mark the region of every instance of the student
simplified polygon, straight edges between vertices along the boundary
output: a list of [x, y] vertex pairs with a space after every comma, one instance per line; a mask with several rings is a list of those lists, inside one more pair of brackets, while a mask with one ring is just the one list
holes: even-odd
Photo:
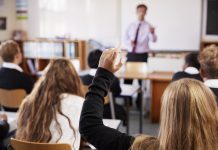
[[197, 52], [193, 52], [188, 54], [185, 56], [185, 63], [183, 67], [183, 71], [178, 72], [174, 74], [172, 81], [173, 79], [173, 81], [185, 78], [192, 78], [200, 81], [204, 81], [203, 80], [200, 75], [199, 71], [200, 67], [200, 65], [198, 61], [198, 54]]
[[[98, 49], [96, 50], [95, 50], [89, 53], [88, 60], [88, 64], [91, 69], [90, 68], [89, 74], [82, 76], [81, 77], [82, 80], [84, 85], [88, 85], [87, 86], [91, 84], [97, 70], [100, 58], [102, 54], [102, 51]], [[115, 78], [110, 88], [110, 90], [112, 93], [114, 97], [116, 97], [120, 95], [121, 91], [120, 83], [118, 78]]]
[[[91, 69], [90, 68], [89, 74], [82, 76], [81, 77], [82, 80], [84, 85], [88, 86], [91, 85], [93, 79], [97, 70], [100, 58], [102, 54], [102, 51], [98, 49], [89, 53], [88, 60], [88, 64]], [[112, 92], [113, 98], [120, 96], [121, 90], [119, 79], [116, 77], [115, 77], [111, 85], [110, 90]], [[116, 118], [122, 120], [124, 125], [126, 125], [126, 113], [123, 107], [115, 103], [114, 103]], [[109, 104], [105, 104], [104, 107], [104, 112], [103, 114], [104, 118], [111, 119], [112, 116], [111, 113], [110, 105]]]
[[[3, 61], [3, 64], [1, 69], [0, 70], [0, 88], [3, 89], [11, 90], [16, 89], [24, 89], [28, 95], [30, 93], [33, 87], [33, 81], [27, 74], [23, 73], [23, 71], [21, 67], [18, 65], [22, 63], [22, 55], [19, 47], [17, 43], [13, 41], [5, 41], [7, 42], [3, 42], [0, 47], [0, 55]], [[17, 109], [4, 108], [9, 111], [17, 111]]]
[[80, 135], [78, 130], [79, 126], [79, 119], [84, 99], [83, 96], [81, 82], [79, 77], [75, 69], [72, 64], [69, 60], [62, 59], [58, 59], [51, 63], [50, 67], [45, 75], [40, 78], [30, 95], [25, 99], [19, 111], [17, 132], [16, 133], [16, 138], [20, 140], [28, 141], [32, 142], [53, 143], [69, 143], [72, 147], [72, 149], [78, 150], [80, 145]]
[[218, 46], [212, 45], [207, 47], [200, 52], [199, 59], [200, 64], [201, 68], [200, 71], [201, 75], [204, 80], [205, 85], [209, 87], [214, 93], [217, 97], [217, 104], [218, 102]]
[[[9, 125], [7, 121], [7, 116], [4, 114], [0, 114], [0, 144], [2, 142], [7, 135], [9, 130]], [[0, 147], [1, 149], [1, 145]]]
[[218, 125], [218, 109], [215, 101], [215, 97], [211, 91], [199, 81], [190, 79], [183, 79], [172, 83], [166, 90], [162, 98], [161, 121], [159, 135], [157, 138], [153, 137], [132, 137], [113, 129], [104, 126], [102, 121], [103, 103], [104, 97], [107, 93], [107, 91], [114, 77], [113, 73], [117, 71], [123, 64], [114, 65], [114, 61], [118, 53], [117, 51], [113, 50], [105, 51], [101, 58], [97, 72], [84, 102], [80, 120], [80, 132], [83, 138], [84, 138], [92, 144], [98, 149], [103, 150], [110, 150], [114, 149], [121, 150], [126, 150], [130, 149], [135, 150], [153, 149], [170, 150], [195, 150], [202, 149], [206, 150], [217, 149], [218, 145], [218, 133], [217, 129]]

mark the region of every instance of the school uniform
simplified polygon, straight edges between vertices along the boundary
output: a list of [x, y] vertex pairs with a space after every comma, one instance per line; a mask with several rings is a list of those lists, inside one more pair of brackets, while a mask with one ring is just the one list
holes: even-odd
[[[119, 97], [121, 92], [120, 82], [118, 78], [116, 77], [115, 77], [110, 87], [110, 91], [112, 92], [114, 103], [116, 118], [122, 120], [124, 125], [126, 125], [126, 112], [124, 108], [123, 107], [123, 106], [116, 104], [115, 99], [115, 97]], [[84, 85], [91, 85], [91, 84], [96, 73], [97, 69], [90, 69], [89, 74], [82, 76], [81, 75], [81, 80], [82, 80]], [[111, 113], [110, 104], [105, 104], [104, 106], [104, 110], [103, 114], [104, 118], [109, 119], [113, 118], [112, 117]]]
[[1, 143], [4, 139], [4, 137], [5, 139], [7, 135], [9, 130], [9, 123], [8, 125], [7, 121], [0, 121], [0, 141]]
[[[0, 89], [12, 90], [17, 89], [23, 89], [25, 90], [28, 95], [32, 90], [34, 83], [30, 76], [26, 75], [28, 74], [23, 73], [23, 71], [21, 67], [13, 63], [4, 62], [1, 69], [0, 70]], [[15, 108], [17, 109], [8, 108], [4, 107], [5, 110], [8, 111], [16, 112], [19, 109]]]
[[209, 79], [204, 82], [204, 84], [212, 90], [214, 94], [217, 98], [217, 105], [218, 103], [218, 79]]
[[185, 78], [190, 78], [195, 79], [200, 81], [204, 81], [203, 80], [201, 77], [198, 69], [194, 67], [188, 67], [183, 71], [178, 72], [173, 75], [172, 81], [174, 81]]
[[103, 114], [104, 102], [104, 98], [107, 94], [109, 88], [113, 81], [115, 77], [112, 73], [102, 68], [98, 68], [98, 69], [90, 87], [89, 86], [89, 91], [86, 95], [86, 100], [84, 101], [83, 108], [81, 114], [80, 121], [80, 125], [79, 129], [82, 137], [88, 141], [98, 149], [101, 150], [128, 150], [131, 146], [134, 140], [134, 137], [128, 135], [120, 132], [114, 129], [108, 127], [103, 124]]
[[23, 71], [21, 67], [13, 63], [4, 62], [1, 69], [0, 70], [0, 88], [3, 89], [11, 90], [16, 89], [24, 89], [28, 95], [32, 90], [33, 86], [34, 83], [30, 76], [26, 75], [28, 74], [23, 73]]
[[[115, 77], [111, 85], [110, 89], [111, 93], [112, 91], [113, 97], [116, 97], [120, 95], [121, 91], [120, 82], [118, 78], [116, 77]], [[86, 75], [80, 77], [84, 85], [91, 85], [91, 84], [96, 73], [97, 69], [90, 69], [89, 73]]]
[[[67, 143], [71, 145], [72, 149], [77, 150], [79, 150], [80, 145], [80, 141], [81, 137], [79, 131], [79, 121], [83, 103], [85, 99], [79, 96], [68, 94], [62, 94], [61, 97], [61, 109], [64, 115], [66, 115], [69, 119], [73, 128], [74, 128], [74, 131], [72, 130], [66, 117], [65, 117], [57, 112], [56, 114], [57, 118], [57, 120], [60, 124], [60, 125], [62, 132], [62, 137], [60, 134], [58, 128], [57, 130], [55, 119], [51, 122], [50, 129], [52, 136], [51, 141], [50, 139], [49, 143], [56, 143], [59, 138], [58, 144], [59, 143]], [[75, 130], [75, 135], [74, 133]]]

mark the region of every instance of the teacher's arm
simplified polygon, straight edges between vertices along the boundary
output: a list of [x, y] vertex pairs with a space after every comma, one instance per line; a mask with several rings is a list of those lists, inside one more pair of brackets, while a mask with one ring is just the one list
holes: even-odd
[[80, 130], [81, 136], [93, 145], [98, 149], [103, 150], [113, 150], [111, 149], [127, 150], [130, 148], [134, 138], [118, 131], [114, 129], [104, 126], [103, 121], [104, 98], [107, 94], [107, 92], [114, 79], [114, 77], [113, 73], [121, 67], [121, 61], [119, 65], [114, 66], [114, 59], [116, 58], [117, 52], [114, 50], [110, 50], [103, 53], [99, 63], [99, 67], [87, 94], [86, 95], [85, 100], [81, 114], [80, 123]]

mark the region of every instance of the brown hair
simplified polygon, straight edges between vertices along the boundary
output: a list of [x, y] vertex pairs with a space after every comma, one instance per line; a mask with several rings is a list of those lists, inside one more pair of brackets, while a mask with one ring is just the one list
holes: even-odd
[[136, 7], [137, 11], [139, 8], [143, 8], [147, 11], [148, 8], [147, 7], [145, 4], [140, 4]]
[[51, 124], [52, 120], [55, 120], [57, 128], [60, 134], [60, 136], [57, 142], [59, 141], [62, 135], [62, 131], [60, 125], [60, 121], [59, 123], [57, 119], [56, 112], [63, 116], [67, 119], [71, 128], [75, 135], [75, 131], [73, 127], [69, 118], [62, 112], [61, 107], [61, 99], [60, 95], [64, 93], [72, 94], [77, 95], [83, 97], [81, 81], [75, 69], [70, 61], [65, 59], [59, 59], [52, 62], [46, 74], [40, 78], [30, 95], [26, 98], [19, 111], [18, 124], [16, 135], [16, 139], [34, 142], [50, 142], [52, 135], [49, 129]]
[[[202, 83], [196, 80], [190, 79], [182, 79], [177, 81], [170, 84], [165, 91], [162, 97], [161, 118], [160, 129], [158, 138], [152, 142], [153, 148], [151, 145], [149, 149], [155, 150], [157, 149], [162, 150], [206, 150], [217, 149], [218, 145], [218, 111], [215, 97], [211, 90]], [[140, 140], [142, 143], [146, 143], [146, 138]], [[137, 137], [133, 145], [139, 143]], [[141, 149], [147, 148], [146, 146]], [[154, 146], [160, 147], [158, 148]]]
[[11, 40], [5, 42], [3, 42], [0, 47], [0, 56], [2, 57], [3, 61], [8, 62], [13, 62], [15, 57], [15, 55], [19, 53], [19, 45], [15, 42]]
[[199, 60], [201, 67], [202, 70], [204, 70], [205, 74], [206, 77], [210, 79], [217, 79], [218, 77], [218, 46], [214, 45], [210, 45], [212, 46], [209, 46], [203, 49], [204, 50], [200, 52], [199, 56]]

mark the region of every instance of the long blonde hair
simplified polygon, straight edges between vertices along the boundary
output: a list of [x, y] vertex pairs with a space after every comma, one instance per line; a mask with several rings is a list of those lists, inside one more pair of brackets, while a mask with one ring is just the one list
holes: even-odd
[[18, 125], [16, 135], [16, 139], [34, 142], [48, 142], [52, 139], [52, 134], [49, 129], [51, 124], [52, 120], [55, 120], [56, 126], [60, 134], [59, 140], [62, 135], [62, 131], [60, 125], [60, 121], [59, 123], [57, 119], [56, 112], [63, 116], [67, 119], [70, 127], [73, 131], [75, 136], [75, 132], [70, 120], [61, 110], [61, 99], [60, 95], [64, 93], [72, 94], [77, 95], [83, 97], [81, 82], [79, 77], [70, 61], [65, 59], [59, 59], [52, 62], [46, 74], [39, 79], [32, 92], [25, 100], [19, 110]]
[[[214, 150], [218, 149], [218, 110], [215, 97], [211, 90], [202, 83], [196, 80], [190, 79], [183, 79], [172, 83], [168, 86], [164, 93], [162, 97], [161, 118], [159, 135], [157, 139], [151, 141], [153, 145], [157, 145], [149, 148], [151, 149], [168, 150]], [[142, 139], [137, 138], [133, 144], [133, 148], [142, 143], [146, 143], [148, 139], [147, 137]], [[146, 148], [146, 144], [142, 149]], [[142, 142], [137, 142], [140, 140]]]

